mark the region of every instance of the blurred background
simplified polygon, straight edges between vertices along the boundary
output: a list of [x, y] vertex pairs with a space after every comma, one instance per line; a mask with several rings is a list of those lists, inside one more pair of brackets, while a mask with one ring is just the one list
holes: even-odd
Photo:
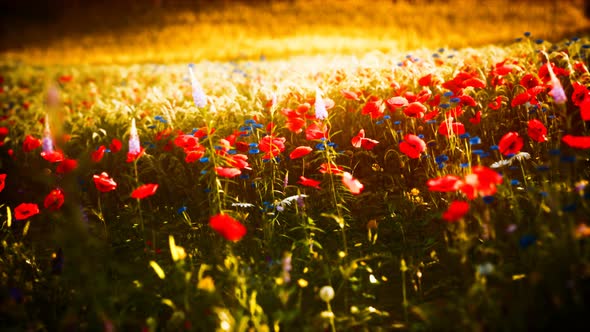
[[507, 43], [529, 31], [534, 39], [558, 41], [564, 38], [586, 35], [590, 28], [589, 20], [585, 17], [586, 0], [536, 0], [520, 1], [498, 0], [386, 0], [365, 1], [357, 0], [240, 0], [209, 0], [0, 0], [0, 62], [20, 61], [42, 64], [163, 63], [208, 60], [270, 59], [301, 55], [334, 54], [362, 54], [373, 51], [390, 52], [429, 48], [449, 47], [454, 48], [475, 47], [496, 43]]

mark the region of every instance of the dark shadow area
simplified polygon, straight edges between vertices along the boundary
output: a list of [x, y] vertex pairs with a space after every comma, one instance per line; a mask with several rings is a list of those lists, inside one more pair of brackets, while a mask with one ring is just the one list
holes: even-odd
[[[131, 0], [24, 0], [20, 1], [8, 0], [0, 0], [0, 50], [19, 49], [32, 45], [43, 47], [50, 45], [53, 40], [65, 37], [74, 39], [86, 36], [120, 31], [128, 34], [148, 30], [158, 29], [164, 25], [163, 19], [165, 15], [171, 16], [180, 11], [191, 11], [197, 13], [225, 9], [239, 3], [262, 8], [270, 5], [273, 1], [269, 0], [258, 1], [252, 0], [235, 1], [225, 0], [147, 0], [143, 1]], [[283, 2], [293, 3], [293, 0], [274, 1]]]

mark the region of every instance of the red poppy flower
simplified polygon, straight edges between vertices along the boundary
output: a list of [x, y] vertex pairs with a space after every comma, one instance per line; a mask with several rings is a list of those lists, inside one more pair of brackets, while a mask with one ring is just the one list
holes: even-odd
[[314, 150], [310, 147], [306, 146], [300, 146], [296, 148], [289, 154], [290, 159], [297, 159], [307, 155], [308, 154]]
[[65, 158], [63, 152], [56, 150], [49, 152], [41, 152], [41, 156], [46, 160], [52, 163], [57, 163], [62, 162]]
[[298, 106], [296, 110], [286, 108], [281, 110], [281, 113], [287, 117], [287, 120], [285, 125], [287, 129], [292, 132], [297, 134], [301, 132], [306, 123], [305, 116], [310, 108], [310, 104], [305, 103]]
[[191, 150], [196, 148], [199, 144], [199, 138], [192, 135], [178, 135], [174, 140], [174, 144], [177, 146], [186, 150]]
[[589, 149], [590, 147], [590, 136], [577, 136], [569, 135], [569, 134], [562, 137], [562, 141], [572, 148], [585, 149]]
[[473, 199], [479, 195], [484, 196], [489, 196], [495, 194], [497, 190], [496, 185], [502, 183], [502, 176], [490, 168], [483, 166], [476, 166], [472, 168], [472, 173], [465, 176], [460, 186], [459, 190], [466, 195], [468, 199]]
[[573, 82], [572, 85], [574, 88], [574, 90], [571, 97], [572, 101], [576, 106], [580, 106], [582, 102], [590, 97], [590, 92], [587, 88], [587, 87], [577, 82]]
[[26, 152], [30, 152], [38, 148], [42, 145], [41, 139], [36, 138], [30, 135], [27, 135], [24, 140], [23, 143], [23, 151]]
[[358, 101], [359, 99], [359, 93], [356, 92], [343, 89], [340, 91], [344, 98], [346, 99]]
[[318, 140], [323, 138], [327, 138], [327, 126], [324, 124], [320, 126], [316, 123], [313, 123], [307, 127], [305, 131], [306, 139], [309, 140]]
[[528, 90], [528, 89], [541, 85], [541, 81], [534, 75], [530, 73], [528, 73], [522, 77], [519, 83]]
[[432, 75], [431, 73], [419, 78], [418, 83], [419, 85], [424, 87], [429, 86], [432, 82]]
[[5, 180], [7, 176], [7, 174], [0, 174], [0, 192], [2, 192], [5, 187]]
[[60, 174], [65, 174], [70, 172], [76, 169], [78, 165], [77, 160], [73, 159], [64, 159], [56, 168], [56, 172]]
[[343, 171], [342, 167], [336, 165], [332, 163], [333, 164], [325, 163], [324, 163], [320, 165], [320, 167], [319, 172], [323, 174], [329, 173], [330, 174], [334, 174], [338, 175], [342, 173]]
[[396, 96], [386, 100], [385, 102], [387, 106], [391, 112], [395, 112], [397, 108], [399, 108], [404, 107], [408, 105], [408, 100], [405, 98], [401, 96]]
[[425, 113], [426, 113], [427, 109], [424, 105], [419, 102], [413, 102], [409, 104], [408, 105], [403, 111], [406, 116], [416, 118], [423, 118]]
[[449, 206], [447, 210], [442, 214], [442, 217], [445, 221], [450, 222], [454, 222], [460, 220], [469, 210], [469, 203], [462, 201], [453, 201]]
[[415, 159], [420, 157], [421, 153], [425, 151], [426, 147], [426, 143], [422, 139], [415, 135], [411, 134], [406, 134], [403, 141], [400, 144], [400, 151], [405, 154], [409, 157]]
[[530, 101], [531, 99], [531, 95], [526, 91], [523, 92], [519, 94], [514, 97], [511, 103], [511, 106], [514, 107], [525, 104], [525, 103]]
[[241, 174], [241, 170], [237, 168], [229, 167], [215, 167], [215, 172], [220, 176], [228, 178], [232, 178]]
[[583, 121], [590, 121], [590, 97], [589, 97], [585, 99], [584, 100], [580, 105], [580, 114]]
[[61, 207], [64, 203], [64, 195], [61, 189], [58, 188], [53, 190], [45, 197], [44, 202], [44, 206], [45, 208], [50, 210], [55, 211], [61, 208]]
[[227, 162], [233, 167], [235, 167], [239, 169], [251, 169], [249, 166], [248, 160], [248, 156], [247, 156], [243, 154], [235, 154], [233, 155], [228, 155], [227, 158]]
[[522, 148], [524, 144], [522, 138], [515, 132], [509, 132], [502, 137], [498, 143], [499, 151], [505, 156], [518, 153]]
[[319, 181], [307, 178], [303, 176], [300, 176], [298, 183], [299, 184], [306, 186], [315, 188], [318, 189], [322, 189], [319, 187], [319, 183], [320, 185], [321, 181]]
[[122, 142], [116, 138], [113, 138], [109, 147], [111, 153], [116, 153], [122, 149]]
[[359, 148], [361, 147], [367, 150], [372, 150], [379, 142], [375, 140], [371, 139], [365, 137], [365, 133], [364, 129], [361, 129], [358, 134], [354, 137], [352, 138], [351, 142], [354, 147]]
[[423, 120], [424, 121], [428, 121], [434, 119], [439, 115], [439, 111], [435, 109], [435, 110], [429, 112], [424, 115]]
[[263, 159], [271, 159], [277, 156], [286, 149], [284, 144], [286, 140], [284, 137], [275, 137], [272, 135], [267, 135], [260, 140], [259, 145], [260, 150], [266, 153], [263, 157]]
[[0, 127], [0, 141], [2, 141], [7, 137], [9, 133], [9, 129], [6, 127]]
[[384, 113], [383, 101], [378, 97], [376, 96], [371, 96], [361, 111], [361, 114], [365, 115], [369, 114], [373, 120], [374, 119], [381, 117]]
[[452, 192], [458, 190], [462, 180], [458, 177], [453, 175], [446, 175], [444, 176], [428, 180], [427, 183], [428, 188], [430, 191], [445, 192]]
[[91, 160], [96, 163], [98, 163], [104, 156], [105, 150], [106, 152], [106, 147], [103, 145], [102, 144], [99, 148], [91, 153]]
[[200, 159], [204, 156], [205, 152], [205, 148], [201, 146], [200, 148], [194, 150], [186, 151], [185, 162], [188, 163], [192, 163]]
[[364, 186], [360, 181], [354, 178], [351, 174], [347, 172], [343, 172], [342, 175], [342, 181], [345, 186], [349, 189], [352, 194], [359, 194], [363, 190]]
[[140, 186], [134, 190], [131, 194], [131, 198], [142, 199], [154, 195], [159, 185], [157, 184], [146, 184]]
[[469, 119], [469, 122], [475, 125], [479, 124], [481, 121], [481, 111], [477, 111], [475, 114], [475, 116], [473, 118]]
[[543, 142], [547, 141], [547, 136], [546, 138], [547, 131], [546, 127], [543, 124], [543, 123], [536, 119], [533, 119], [528, 122], [528, 136], [533, 140], [537, 142]]
[[40, 212], [37, 204], [31, 203], [21, 203], [21, 204], [17, 206], [14, 210], [15, 214], [15, 219], [18, 220], [22, 220], [27, 219], [37, 214]]
[[459, 122], [454, 122], [454, 121], [453, 117], [450, 117], [441, 123], [438, 129], [438, 133], [446, 137], [448, 137], [454, 135], [461, 135], [465, 133], [465, 129], [463, 124]]
[[230, 241], [239, 241], [246, 233], [246, 227], [237, 220], [226, 214], [220, 213], [210, 218], [209, 223], [210, 227], [213, 229], [227, 240]]
[[93, 178], [96, 188], [101, 192], [108, 192], [113, 190], [117, 188], [117, 183], [111, 178], [110, 178], [106, 172], [103, 172], [99, 175], [94, 175]]
[[491, 101], [488, 105], [489, 108], [493, 110], [499, 110], [502, 105], [502, 96], [500, 95], [498, 95], [492, 103]]
[[126, 162], [129, 163], [133, 162], [140, 158], [144, 153], [145, 152], [145, 148], [143, 147], [141, 147], [139, 152], [138, 153], [128, 152]]

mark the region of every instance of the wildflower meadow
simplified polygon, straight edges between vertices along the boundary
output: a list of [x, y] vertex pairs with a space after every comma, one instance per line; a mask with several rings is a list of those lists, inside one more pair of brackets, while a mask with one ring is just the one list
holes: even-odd
[[405, 54], [372, 52], [362, 55], [305, 56], [269, 60], [203, 61], [179, 64], [93, 65], [54, 65], [2, 64], [0, 74], [0, 328], [11, 331], [491, 331], [584, 330], [590, 303], [590, 154], [590, 74], [588, 70], [590, 40], [580, 36], [550, 43], [526, 33], [504, 45], [473, 48], [421, 50]]

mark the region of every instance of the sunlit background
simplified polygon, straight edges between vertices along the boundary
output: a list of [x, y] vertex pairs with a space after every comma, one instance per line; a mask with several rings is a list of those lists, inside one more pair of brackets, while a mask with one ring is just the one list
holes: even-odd
[[555, 0], [532, 1], [424, 0], [371, 1], [349, 0], [338, 1], [302, 0], [231, 1], [227, 0], [149, 0], [99, 1], [67, 0], [51, 1], [29, 0], [20, 1], [0, 0], [0, 6], [2, 31], [0, 61], [19, 61], [36, 64], [180, 63], [206, 60], [273, 59], [299, 55], [336, 54], [364, 54], [368, 52], [403, 52], [417, 49], [477, 47], [494, 43], [509, 43], [527, 31], [531, 32], [533, 37], [555, 41], [585, 33], [590, 25], [584, 14], [584, 0], [559, 1]]

